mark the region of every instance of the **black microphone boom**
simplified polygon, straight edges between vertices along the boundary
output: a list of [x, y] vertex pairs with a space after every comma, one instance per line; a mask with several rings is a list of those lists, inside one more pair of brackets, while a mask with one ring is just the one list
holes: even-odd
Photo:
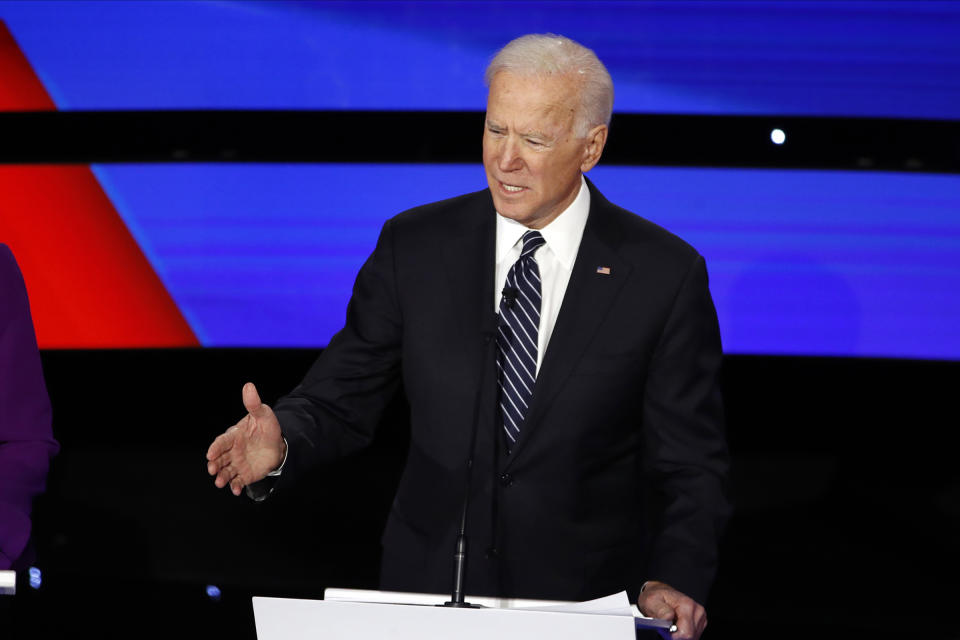
[[484, 344], [480, 374], [480, 381], [475, 398], [474, 413], [470, 439], [470, 446], [466, 469], [467, 473], [465, 485], [465, 491], [459, 528], [455, 546], [453, 586], [451, 600], [441, 605], [447, 607], [465, 607], [476, 608], [481, 606], [465, 602], [464, 588], [467, 560], [467, 540], [466, 531], [472, 475], [481, 405], [481, 400], [486, 378], [491, 347], [495, 342], [492, 331], [483, 331], [483, 338]]

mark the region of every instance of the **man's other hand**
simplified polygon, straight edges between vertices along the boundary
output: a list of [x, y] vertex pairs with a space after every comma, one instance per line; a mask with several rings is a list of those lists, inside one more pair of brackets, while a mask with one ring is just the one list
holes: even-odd
[[673, 633], [661, 632], [662, 636], [670, 640], [698, 640], [707, 624], [707, 617], [704, 607], [691, 598], [664, 583], [656, 581], [648, 581], [638, 599], [638, 609], [646, 616], [674, 621], [678, 631]]
[[286, 447], [277, 418], [269, 406], [262, 403], [254, 384], [247, 382], [242, 389], [242, 399], [248, 414], [235, 425], [216, 438], [207, 451], [208, 472], [215, 477], [215, 486], [220, 489], [229, 484], [233, 494], [239, 496], [245, 486], [263, 479], [283, 462], [286, 452]]

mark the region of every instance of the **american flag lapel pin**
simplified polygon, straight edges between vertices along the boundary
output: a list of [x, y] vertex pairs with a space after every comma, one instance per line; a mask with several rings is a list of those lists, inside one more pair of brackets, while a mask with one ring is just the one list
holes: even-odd
[[597, 274], [607, 275], [611, 275], [611, 268], [607, 266], [599, 266], [595, 269]]

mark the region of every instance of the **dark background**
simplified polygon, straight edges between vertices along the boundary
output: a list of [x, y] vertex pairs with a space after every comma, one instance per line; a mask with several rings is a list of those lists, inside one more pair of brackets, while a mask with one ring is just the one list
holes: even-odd
[[[379, 556], [379, 537], [406, 449], [405, 414], [399, 401], [371, 450], [320, 473], [300, 491], [258, 504], [215, 489], [205, 470], [204, 453], [211, 439], [243, 415], [239, 392], [244, 381], [255, 380], [265, 400], [272, 401], [296, 384], [317, 353], [311, 350], [193, 350], [49, 351], [42, 354], [62, 452], [53, 463], [48, 492], [36, 507], [37, 551], [45, 582], [37, 592], [22, 584], [9, 617], [16, 637], [65, 637], [76, 629], [98, 629], [106, 636], [254, 637], [250, 595], [320, 598], [325, 586], [376, 588]], [[935, 638], [960, 638], [952, 619], [960, 559], [960, 480], [952, 448], [959, 363], [889, 360], [728, 356], [723, 367], [736, 510], [723, 543], [722, 567], [708, 606], [712, 638], [901, 637], [918, 633]], [[221, 588], [220, 602], [204, 595], [208, 583]]]

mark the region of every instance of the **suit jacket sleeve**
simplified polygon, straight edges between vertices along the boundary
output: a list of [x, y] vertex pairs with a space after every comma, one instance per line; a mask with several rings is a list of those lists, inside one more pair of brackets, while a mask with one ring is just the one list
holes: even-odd
[[294, 482], [302, 470], [332, 461], [358, 450], [370, 443], [384, 410], [396, 395], [400, 385], [400, 354], [402, 326], [394, 266], [392, 223], [388, 221], [384, 226], [375, 249], [358, 274], [349, 304], [344, 328], [336, 334], [298, 387], [276, 404], [274, 408], [288, 443], [288, 456], [278, 486]]
[[650, 365], [644, 399], [644, 417], [645, 463], [654, 537], [650, 551], [649, 578], [664, 581], [702, 603], [706, 598], [716, 571], [718, 541], [730, 513], [726, 484], [729, 462], [724, 431], [723, 410], [719, 387], [721, 348], [716, 312], [709, 292], [704, 258], [696, 255], [676, 296]]
[[11, 252], [5, 245], [0, 245], [0, 569], [9, 568], [23, 552], [30, 535], [30, 513], [33, 499], [44, 490], [50, 458], [56, 453], [58, 446], [52, 435], [51, 408], [45, 385], [24, 282]]

